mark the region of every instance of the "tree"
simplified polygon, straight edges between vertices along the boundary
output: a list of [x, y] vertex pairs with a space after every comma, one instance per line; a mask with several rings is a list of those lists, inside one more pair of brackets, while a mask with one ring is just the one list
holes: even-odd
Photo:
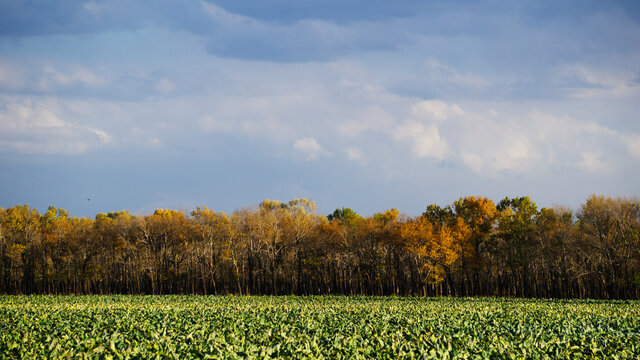
[[[294, 274], [295, 272], [295, 292], [301, 295], [304, 291], [304, 263], [309, 261], [312, 254], [305, 250], [312, 246], [309, 244], [318, 224], [322, 221], [322, 217], [316, 214], [317, 208], [315, 202], [304, 198], [290, 200], [284, 208], [284, 235], [289, 248], [292, 252], [293, 262], [295, 266]], [[314, 276], [313, 272], [307, 271], [307, 276]]]
[[8, 250], [5, 256], [5, 260], [8, 264], [8, 271], [5, 275], [9, 282], [13, 283], [13, 291], [20, 291], [20, 286], [23, 293], [27, 293], [38, 292], [36, 273], [41, 252], [41, 244], [40, 215], [36, 209], [32, 209], [27, 205], [20, 205], [6, 209], [4, 213], [2, 226], [6, 244], [5, 246]]
[[482, 197], [468, 196], [459, 200], [454, 203], [455, 214], [458, 219], [461, 219], [468, 228], [469, 232], [468, 237], [461, 239], [462, 263], [465, 293], [475, 293], [483, 287], [480, 272], [485, 266], [482, 260], [482, 253], [487, 250], [487, 243], [495, 223], [498, 211], [492, 200]]
[[639, 238], [640, 228], [640, 201], [635, 199], [618, 198], [614, 199], [595, 195], [590, 197], [582, 207], [577, 215], [580, 229], [585, 238], [586, 245], [592, 248], [597, 256], [595, 269], [600, 275], [603, 283], [608, 284], [604, 290], [606, 297], [621, 297], [625, 294], [632, 291], [640, 276]]
[[510, 272], [506, 275], [508, 278], [503, 286], [509, 295], [516, 296], [527, 296], [530, 289], [529, 285], [529, 270], [528, 268], [531, 250], [533, 249], [534, 243], [535, 218], [538, 212], [536, 204], [531, 201], [528, 196], [511, 199], [507, 197], [499, 202], [497, 206], [499, 213], [497, 218], [498, 224], [495, 238], [496, 242], [494, 246]]
[[350, 225], [354, 225], [363, 218], [354, 211], [352, 209], [344, 207], [340, 209], [336, 209], [333, 213], [328, 215], [327, 218], [330, 222], [335, 220], [343, 224]]
[[534, 286], [535, 296], [574, 297], [585, 297], [586, 280], [592, 274], [589, 265], [589, 259], [591, 255], [587, 253], [579, 240], [574, 222], [574, 215], [570, 209], [557, 207], [555, 208], [543, 208], [536, 217], [535, 226], [536, 233], [534, 250], [535, 254], [530, 264], [536, 277]]
[[[213, 292], [217, 293], [216, 281], [223, 269], [221, 265], [226, 261], [230, 261], [234, 262], [234, 267], [237, 273], [237, 258], [232, 257], [231, 242], [235, 240], [235, 235], [231, 225], [231, 220], [227, 214], [223, 212], [216, 212], [203, 206], [191, 212], [191, 215], [195, 223], [194, 228], [197, 235], [197, 245], [192, 250], [200, 267], [201, 281], [204, 293], [207, 294], [207, 288], [209, 283], [212, 288]], [[239, 275], [236, 273], [235, 278]]]
[[[424, 215], [406, 222], [402, 228], [401, 232], [403, 240], [406, 245], [408, 250], [416, 256], [420, 260], [421, 264], [420, 271], [423, 273], [428, 284], [433, 285], [438, 285], [448, 279], [448, 273], [453, 265], [460, 259], [462, 252], [462, 244], [469, 235], [469, 230], [462, 220], [458, 218], [451, 224], [436, 222], [435, 224], [431, 222], [429, 218]], [[450, 280], [447, 284], [449, 293], [453, 290]]]
[[576, 213], [564, 208], [539, 208], [527, 197], [505, 198], [496, 205], [486, 197], [466, 196], [447, 206], [429, 205], [420, 217], [407, 217], [394, 208], [364, 217], [345, 207], [337, 209], [327, 217], [317, 214], [316, 204], [309, 199], [295, 199], [285, 202], [266, 200], [254, 207], [239, 210], [230, 215], [202, 206], [187, 214], [181, 211], [160, 209], [147, 216], [135, 216], [126, 211], [100, 213], [93, 219], [71, 217], [65, 210], [51, 206], [42, 215], [25, 204], [0, 210], [0, 293], [70, 293], [83, 294], [106, 293], [162, 293], [321, 294], [495, 296], [625, 298], [640, 298], [640, 203], [637, 198], [613, 198], [591, 195]]
[[68, 251], [67, 240], [72, 229], [72, 225], [67, 211], [63, 209], [58, 209], [51, 205], [41, 219], [42, 245], [42, 265], [41, 272], [44, 285], [48, 290], [48, 292], [58, 293], [60, 290], [60, 286], [66, 286], [70, 278], [69, 265], [70, 258]]
[[143, 247], [145, 255], [146, 271], [152, 283], [152, 289], [153, 293], [173, 292], [173, 287], [179, 280], [180, 276], [181, 266], [186, 257], [184, 250], [186, 244], [189, 240], [189, 225], [183, 212], [174, 210], [157, 209], [153, 215], [145, 217], [141, 227], [142, 235], [141, 244]]

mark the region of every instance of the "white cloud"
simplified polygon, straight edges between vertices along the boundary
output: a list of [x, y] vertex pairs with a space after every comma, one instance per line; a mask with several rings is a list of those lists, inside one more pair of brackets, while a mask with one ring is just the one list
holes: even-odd
[[[544, 104], [536, 103], [469, 101], [454, 102], [443, 99], [424, 100], [390, 93], [372, 77], [371, 70], [362, 63], [344, 60], [328, 63], [281, 64], [277, 63], [255, 63], [216, 58], [201, 68], [207, 74], [220, 67], [234, 74], [225, 88], [211, 87], [196, 95], [176, 94], [170, 83], [162, 84], [163, 79], [177, 78], [175, 73], [167, 77], [143, 76], [151, 97], [126, 102], [106, 99], [88, 101], [49, 97], [49, 102], [8, 101], [0, 111], [0, 123], [4, 132], [2, 149], [25, 152], [29, 142], [46, 142], [43, 129], [49, 129], [50, 137], [67, 146], [32, 146], [33, 152], [81, 152], [112, 143], [152, 145], [157, 142], [148, 139], [162, 139], [163, 148], [175, 147], [179, 139], [198, 139], [201, 134], [226, 134], [277, 145], [278, 151], [293, 149], [299, 158], [311, 160], [334, 155], [326, 149], [341, 149], [343, 158], [372, 166], [384, 167], [383, 171], [394, 172], [398, 163], [430, 158], [443, 161], [450, 167], [462, 167], [482, 176], [495, 177], [510, 173], [518, 174], [545, 169], [576, 169], [578, 160], [583, 168], [598, 169], [585, 153], [610, 154], [616, 147], [639, 159], [640, 151], [632, 134], [624, 135], [592, 117], [586, 120], [570, 116]], [[152, 96], [164, 87], [170, 94], [160, 98]], [[58, 78], [58, 83], [71, 84], [73, 76]], [[135, 134], [118, 129], [131, 129], [133, 124], [141, 130]], [[201, 80], [213, 82], [213, 76]], [[14, 96], [12, 100], [30, 97]], [[195, 148], [206, 148], [194, 143]], [[612, 169], [620, 164], [614, 161]]]
[[34, 129], [53, 128], [62, 128], [67, 124], [58, 118], [51, 110], [41, 104], [34, 104], [29, 101], [25, 102], [12, 102], [6, 105], [6, 111], [0, 113], [0, 122], [4, 131], [19, 132], [27, 132]]
[[526, 162], [535, 162], [538, 155], [534, 153], [532, 144], [528, 137], [523, 133], [509, 134], [503, 142], [499, 152], [494, 152], [492, 160], [494, 169], [499, 170], [511, 170], [520, 172], [530, 167]]
[[[601, 152], [609, 153], [622, 144], [633, 157], [640, 158], [640, 136], [622, 134], [610, 128], [591, 121], [579, 121], [567, 115], [558, 116], [536, 110], [523, 114], [497, 111], [492, 107], [486, 107], [485, 111], [469, 111], [456, 104], [435, 100], [418, 102], [411, 106], [413, 118], [406, 121], [396, 128], [393, 134], [394, 140], [409, 143], [414, 156], [418, 158], [431, 157], [453, 163], [460, 163], [476, 173], [485, 176], [494, 177], [504, 172], [525, 173], [538, 168], [575, 168], [593, 173], [613, 170], [615, 166], [602, 160]], [[575, 163], [576, 156], [581, 159], [579, 163]]]
[[598, 153], [594, 152], [583, 152], [580, 154], [581, 160], [576, 163], [576, 167], [581, 170], [586, 172], [595, 173], [601, 173], [610, 170], [610, 166], [606, 162], [602, 160], [602, 155]]
[[332, 154], [326, 150], [312, 137], [305, 137], [295, 141], [293, 145], [294, 150], [298, 151], [306, 155], [306, 161], [314, 160], [322, 156], [332, 156]]
[[104, 80], [93, 72], [81, 67], [76, 67], [62, 71], [49, 65], [44, 66], [37, 82], [37, 87], [42, 91], [51, 91], [62, 87], [66, 87], [74, 85], [91, 86], [95, 86], [104, 83]]
[[82, 153], [90, 149], [107, 144], [112, 141], [112, 136], [103, 130], [86, 126], [77, 125], [71, 122], [63, 120], [59, 114], [65, 112], [56, 100], [44, 100], [38, 101], [24, 100], [22, 101], [10, 101], [0, 108], [0, 151], [20, 152], [33, 154], [38, 153], [53, 154], [57, 153], [76, 154]]
[[475, 172], [478, 173], [482, 173], [483, 167], [484, 167], [484, 163], [483, 158], [478, 155], [474, 153], [470, 153], [464, 152], [460, 155], [464, 165], [465, 165]]
[[169, 80], [167, 79], [162, 79], [155, 82], [155, 88], [159, 93], [164, 94], [168, 94], [174, 91], [175, 89], [175, 84]]
[[338, 131], [341, 135], [349, 137], [357, 137], [368, 131], [377, 132], [386, 132], [390, 130], [396, 120], [393, 114], [389, 113], [388, 111], [377, 105], [363, 107], [362, 108], [356, 109], [353, 114], [348, 120], [338, 122]]
[[54, 93], [62, 90], [67, 92], [71, 89], [79, 92], [86, 97], [86, 90], [95, 90], [104, 88], [110, 83], [102, 75], [98, 75], [100, 68], [89, 69], [84, 66], [75, 65], [55, 66], [45, 59], [31, 60], [20, 63], [14, 60], [9, 61], [0, 58], [0, 89], [8, 90], [12, 92], [40, 93], [44, 92], [49, 93]]
[[88, 150], [89, 146], [85, 141], [77, 140], [60, 142], [54, 141], [40, 142], [11, 140], [0, 140], [0, 151], [15, 152], [27, 154], [82, 154]]
[[206, 115], [201, 118], [200, 123], [202, 130], [208, 133], [231, 133], [235, 131], [234, 123], [230, 121], [225, 121], [219, 120], [210, 115]]
[[441, 137], [437, 125], [433, 123], [425, 125], [416, 121], [410, 120], [405, 122], [396, 128], [394, 134], [394, 138], [398, 141], [407, 141], [411, 143], [412, 151], [417, 158], [424, 158], [431, 157], [442, 160], [447, 155], [449, 148], [446, 140]]
[[463, 110], [456, 104], [448, 104], [440, 100], [427, 100], [419, 102], [412, 107], [412, 112], [416, 117], [426, 119], [433, 119], [438, 121], [442, 121], [453, 117], [465, 115]]
[[625, 134], [621, 136], [622, 141], [626, 146], [630, 155], [638, 161], [640, 161], [640, 134]]
[[150, 138], [147, 142], [148, 145], [151, 146], [158, 146], [162, 144], [162, 141], [160, 139], [156, 138]]
[[566, 93], [570, 98], [586, 99], [628, 98], [640, 96], [640, 84], [633, 81], [637, 74], [637, 66], [599, 66], [578, 63], [560, 65], [552, 72], [557, 79], [558, 85], [564, 88]]
[[85, 129], [93, 133], [99, 137], [103, 144], [104, 143], [105, 144], [111, 142], [112, 138], [112, 136], [104, 131], [99, 129], [89, 128], [87, 128]]
[[364, 152], [358, 147], [354, 146], [350, 146], [346, 148], [345, 147], [345, 151], [347, 159], [358, 162], [362, 162], [366, 161]]
[[450, 88], [457, 88], [468, 89], [476, 91], [481, 91], [491, 86], [491, 82], [479, 76], [468, 73], [462, 74], [456, 71], [452, 68], [439, 62], [432, 58], [425, 61], [425, 67], [427, 71], [426, 76], [428, 80], [438, 86], [444, 86]]
[[494, 120], [494, 119], [476, 115], [474, 119], [463, 121], [454, 126], [459, 130], [453, 133], [450, 127], [448, 133], [451, 138], [456, 156], [461, 160], [463, 164], [478, 174], [490, 176], [496, 176], [498, 172], [505, 171], [520, 173], [531, 169], [539, 162], [539, 156], [525, 130], [521, 128], [516, 124], [507, 119]]

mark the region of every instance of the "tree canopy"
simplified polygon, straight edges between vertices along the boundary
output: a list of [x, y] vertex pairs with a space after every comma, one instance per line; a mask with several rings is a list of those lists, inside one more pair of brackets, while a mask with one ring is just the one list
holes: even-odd
[[640, 201], [635, 198], [612, 198], [593, 195], [575, 213], [565, 208], [540, 208], [528, 197], [505, 198], [495, 204], [492, 200], [477, 196], [462, 197], [448, 206], [428, 205], [422, 215], [411, 217], [391, 208], [366, 217], [345, 206], [326, 216], [318, 214], [316, 204], [309, 199], [294, 199], [289, 201], [265, 200], [255, 207], [242, 209], [229, 214], [202, 206], [190, 212], [160, 208], [149, 215], [136, 215], [124, 210], [97, 214], [94, 219], [72, 217], [66, 210], [51, 206], [42, 214], [25, 204], [0, 210], [0, 293], [88, 293], [308, 294], [418, 295], [631, 298], [640, 298]]

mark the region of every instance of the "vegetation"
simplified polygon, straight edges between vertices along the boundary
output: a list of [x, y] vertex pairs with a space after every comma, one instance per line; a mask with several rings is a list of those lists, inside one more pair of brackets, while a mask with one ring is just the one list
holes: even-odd
[[495, 358], [561, 359], [565, 358], [636, 359], [640, 354], [640, 305], [635, 301], [533, 300], [460, 298], [332, 297], [135, 296], [0, 296], [0, 358], [23, 359], [42, 358], [61, 359], [90, 358], [111, 359], [156, 358], [191, 359], [224, 358], [313, 358], [336, 359], [344, 358], [429, 359]]
[[0, 292], [32, 294], [266, 294], [425, 295], [640, 299], [640, 203], [638, 199], [590, 197], [575, 214], [566, 209], [540, 209], [527, 197], [502, 199], [497, 205], [487, 198], [468, 196], [445, 207], [430, 204], [421, 216], [408, 217], [392, 209], [365, 218], [348, 208], [338, 209], [327, 217], [317, 214], [315, 203], [305, 199], [296, 199], [285, 203], [266, 200], [258, 206], [227, 214], [202, 207], [189, 213], [158, 209], [152, 215], [138, 216], [125, 211], [99, 214], [93, 219], [71, 217], [65, 210], [52, 207], [42, 215], [25, 204], [0, 210]]

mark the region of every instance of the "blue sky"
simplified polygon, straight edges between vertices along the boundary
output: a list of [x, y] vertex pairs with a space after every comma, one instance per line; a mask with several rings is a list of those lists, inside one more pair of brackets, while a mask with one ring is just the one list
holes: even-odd
[[122, 208], [145, 214], [157, 208], [194, 209], [197, 205], [228, 211], [255, 204], [266, 198], [287, 200], [298, 197], [312, 198], [324, 214], [344, 205], [366, 215], [393, 207], [415, 216], [432, 203], [446, 205], [465, 195], [482, 195], [495, 199], [528, 195], [541, 206], [561, 205], [576, 208], [591, 194], [638, 196], [640, 170], [640, 7], [636, 1], [372, 1], [356, 0], [196, 1], [192, 0], [20, 1], [0, 0], [0, 208], [27, 203], [41, 210], [53, 204], [81, 217]]

